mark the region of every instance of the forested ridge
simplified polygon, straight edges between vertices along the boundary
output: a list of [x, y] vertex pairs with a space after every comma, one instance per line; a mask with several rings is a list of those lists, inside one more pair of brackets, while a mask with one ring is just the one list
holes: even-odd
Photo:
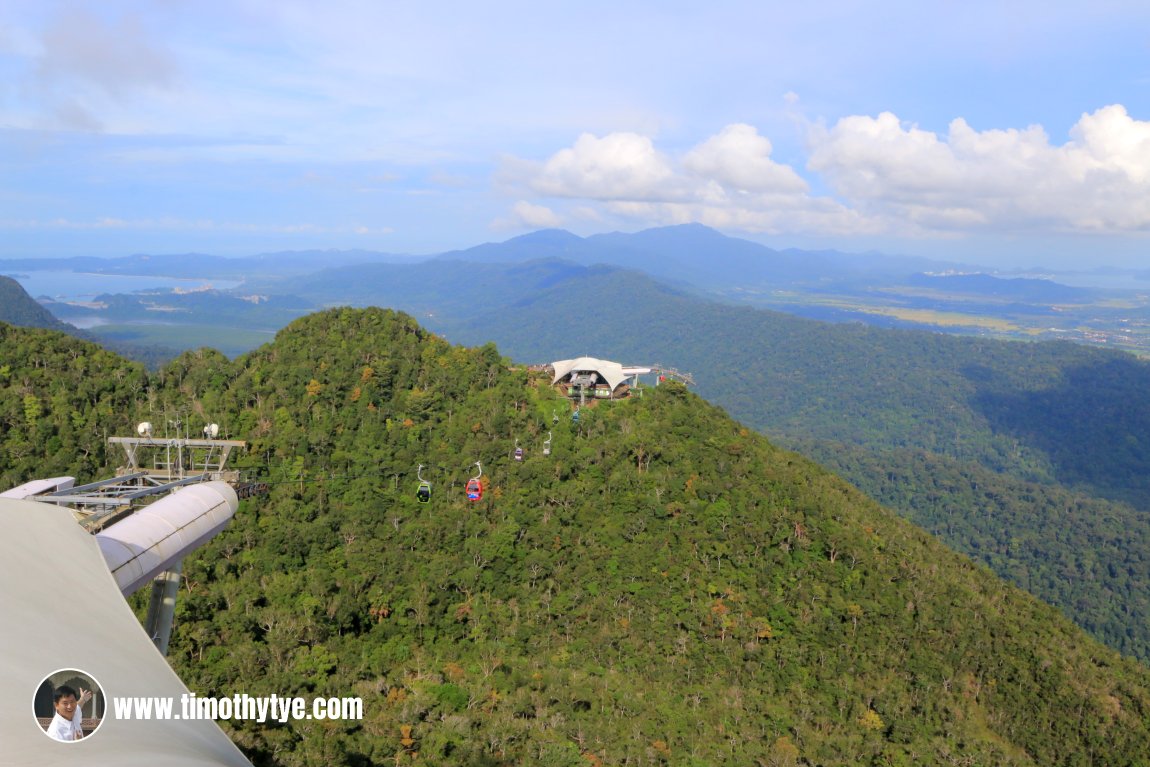
[[[640, 274], [597, 267], [536, 293], [516, 306], [441, 324], [453, 337], [472, 342], [494, 338], [514, 359], [546, 361], [581, 355], [588, 348], [605, 357], [639, 363], [656, 360], [693, 373], [701, 392], [750, 426], [798, 438], [836, 441], [883, 449], [911, 447], [980, 464], [1022, 478], [1082, 486], [1099, 495], [1150, 505], [1150, 455], [1139, 439], [1150, 432], [1150, 364], [1130, 355], [1063, 342], [1022, 343], [953, 336], [929, 332], [819, 322], [764, 310], [708, 302], [665, 287]], [[571, 325], [593, 305], [594, 320]]]
[[69, 332], [75, 332], [75, 328], [61, 321], [27, 294], [19, 282], [8, 276], [0, 275], [0, 321], [18, 326], [47, 328]]
[[[1024, 343], [949, 336], [936, 333], [823, 323], [768, 311], [706, 302], [660, 285], [641, 275], [602, 267], [571, 275], [552, 287], [541, 286], [529, 300], [462, 320], [438, 322], [452, 337], [472, 343], [491, 338], [516, 359], [541, 361], [577, 356], [592, 348], [597, 355], [639, 365], [657, 361], [692, 373], [701, 394], [747, 424], [827, 465], [904, 515], [927, 526], [948, 543], [985, 561], [999, 573], [1058, 605], [1099, 638], [1145, 660], [1150, 659], [1150, 626], [1144, 608], [1150, 582], [1145, 561], [1150, 558], [1150, 363], [1127, 354], [1060, 342]], [[1015, 544], [1005, 556], [1005, 540]]]
[[1058, 605], [1082, 627], [1109, 645], [1143, 660], [1150, 658], [1150, 591], [1150, 522], [1145, 513], [1120, 502], [1093, 497], [1057, 486], [1014, 478], [965, 462], [919, 450], [891, 450], [876, 452], [840, 443], [794, 441], [787, 444], [859, 486], [864, 492], [989, 567], [1008, 580], [1052, 604]]
[[[175, 412], [215, 421], [252, 446], [240, 464], [267, 474], [269, 496], [245, 501], [231, 526], [186, 563], [170, 661], [196, 694], [362, 695], [367, 705], [363, 722], [223, 725], [257, 764], [634, 765], [871, 764], [1146, 765], [1150, 748], [1150, 670], [1095, 643], [1053, 608], [1006, 584], [799, 455], [779, 449], [677, 384], [645, 390], [642, 396], [583, 409], [579, 423], [545, 376], [509, 365], [494, 346], [454, 347], [393, 311], [338, 309], [302, 318], [278, 335], [275, 342], [233, 362], [210, 350], [185, 354], [153, 376], [88, 344], [41, 331], [6, 328], [1, 336], [9, 396], [4, 398], [4, 477], [9, 483], [99, 464], [104, 414], [111, 432]], [[461, 491], [477, 460], [483, 464], [484, 499], [470, 504]], [[434, 485], [430, 504], [415, 500], [417, 465]], [[47, 472], [36, 460], [54, 436], [60, 440]], [[38, 435], [10, 452], [16, 431]], [[523, 463], [511, 458], [516, 442], [527, 450]], [[550, 432], [552, 454], [540, 451]]]
[[32, 478], [65, 475], [89, 478], [109, 465], [105, 437], [127, 430], [133, 415], [149, 395], [150, 380], [144, 367], [93, 344], [55, 331], [15, 327], [0, 322], [0, 450], [0, 482], [7, 488]]
[[[18, 281], [0, 274], [0, 323], [7, 323], [15, 326], [56, 330], [89, 341], [98, 341], [90, 331], [82, 330], [58, 318], [49, 310], [32, 298]], [[140, 361], [153, 368], [173, 358], [178, 352], [156, 345], [144, 345], [106, 338], [99, 342], [106, 348], [130, 359]], [[81, 308], [73, 316], [83, 316], [85, 309]], [[63, 305], [56, 303], [51, 304], [58, 307]]]

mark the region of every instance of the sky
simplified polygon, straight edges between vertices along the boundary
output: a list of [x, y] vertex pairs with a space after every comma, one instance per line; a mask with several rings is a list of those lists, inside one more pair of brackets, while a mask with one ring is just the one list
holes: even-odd
[[385, 0], [173, 0], [73, 2], [6, 0], [0, 7], [0, 258], [185, 253], [236, 255], [315, 248], [432, 254], [557, 226], [581, 235], [696, 222], [777, 248], [830, 248], [947, 258], [999, 268], [1150, 266], [1150, 2], [1117, 0], [917, 0], [712, 0], [396, 2]]

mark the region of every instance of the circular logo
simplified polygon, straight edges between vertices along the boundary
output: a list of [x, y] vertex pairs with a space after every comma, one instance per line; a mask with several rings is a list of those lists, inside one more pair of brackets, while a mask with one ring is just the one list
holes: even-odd
[[92, 736], [101, 726], [104, 716], [106, 701], [102, 688], [92, 675], [78, 669], [64, 668], [49, 673], [40, 683], [34, 693], [33, 714], [38, 728], [53, 740], [64, 743], [76, 743]]

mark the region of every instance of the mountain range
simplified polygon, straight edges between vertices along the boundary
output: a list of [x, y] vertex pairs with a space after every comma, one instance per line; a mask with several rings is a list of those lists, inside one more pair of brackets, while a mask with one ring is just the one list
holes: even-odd
[[[415, 263], [373, 263], [329, 268], [304, 275], [277, 274], [264, 279], [267, 301], [217, 293], [107, 297], [109, 315], [129, 323], [156, 317], [200, 317], [205, 340], [265, 339], [292, 319], [318, 306], [343, 303], [399, 307], [453, 341], [479, 346], [491, 340], [517, 361], [539, 363], [587, 354], [690, 371], [700, 393], [744, 423], [816, 459], [969, 555], [1061, 608], [1100, 639], [1138, 658], [1150, 658], [1150, 531], [1146, 522], [1149, 458], [1142, 437], [1150, 426], [1146, 365], [1129, 355], [1067, 343], [1012, 343], [918, 331], [881, 329], [856, 322], [831, 324], [719, 301], [717, 293], [666, 285], [639, 271], [591, 262], [610, 254], [648, 268], [687, 261], [737, 264], [758, 254], [769, 261], [778, 253], [693, 226], [586, 238], [551, 230]], [[1038, 280], [938, 272], [904, 278], [910, 289], [1006, 306], [1028, 301], [1034, 310], [1052, 311], [1043, 301], [1088, 299], [1081, 289]], [[805, 254], [821, 275], [844, 259], [873, 264], [873, 273], [911, 266], [893, 258]], [[798, 268], [803, 258], [781, 259], [777, 275]], [[746, 264], [730, 274], [753, 274]], [[253, 276], [242, 291], [258, 290]]]
[[754, 242], [726, 236], [711, 228], [696, 223], [644, 230], [636, 233], [613, 233], [579, 237], [563, 230], [542, 230], [500, 243], [491, 243], [438, 255], [438, 259], [486, 263], [512, 263], [542, 259], [559, 259], [587, 266], [605, 264], [641, 271], [673, 285], [718, 289], [736, 286], [752, 287], [767, 284], [812, 283], [863, 275], [902, 275], [920, 271], [961, 268], [957, 265], [922, 258], [889, 256], [880, 253], [848, 254], [836, 251], [776, 250]]

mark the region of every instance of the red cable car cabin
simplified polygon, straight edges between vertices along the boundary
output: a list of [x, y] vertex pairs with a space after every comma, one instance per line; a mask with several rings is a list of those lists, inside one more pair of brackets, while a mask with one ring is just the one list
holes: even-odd
[[468, 481], [465, 489], [467, 499], [470, 501], [478, 501], [482, 499], [483, 490], [479, 478], [473, 478]]

